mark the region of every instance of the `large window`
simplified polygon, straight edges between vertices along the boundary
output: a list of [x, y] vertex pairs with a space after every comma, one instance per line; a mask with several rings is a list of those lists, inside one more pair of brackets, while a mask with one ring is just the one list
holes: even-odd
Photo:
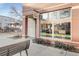
[[[66, 8], [67, 9], [57, 10], [57, 11], [52, 11], [53, 12], [43, 13], [43, 14], [41, 14], [41, 22], [40, 23], [41, 23], [40, 32], [42, 37], [43, 36], [43, 37], [52, 37], [53, 36], [54, 38], [65, 38], [65, 39], [70, 39], [71, 34], [70, 33], [71, 31], [70, 30], [71, 28], [70, 28], [70, 24], [72, 23], [69, 21], [66, 22], [66, 19], [65, 18], [67, 18], [68, 20], [70, 20], [69, 18], [70, 18], [70, 10], [71, 10], [70, 8]], [[57, 20], [57, 24], [56, 21], [53, 20]], [[63, 22], [63, 20], [65, 21]], [[52, 23], [54, 23], [52, 24]], [[65, 20], [64, 19], [65, 19]], [[45, 21], [44, 21], [45, 20]]]

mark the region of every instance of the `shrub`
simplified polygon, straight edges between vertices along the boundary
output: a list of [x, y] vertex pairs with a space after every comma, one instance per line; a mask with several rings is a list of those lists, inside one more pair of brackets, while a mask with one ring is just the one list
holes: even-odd
[[46, 40], [39, 38], [40, 39], [36, 38], [38, 39], [34, 39], [36, 43], [45, 45], [49, 45], [50, 46], [51, 45], [51, 41], [50, 40]]
[[49, 40], [44, 40], [44, 44], [50, 46], [51, 45], [51, 41]]
[[74, 45], [66, 44], [64, 49], [67, 50], [71, 51], [75, 50], [75, 49]]
[[56, 41], [55, 41], [55, 47], [62, 48], [63, 48], [63, 44], [64, 45], [62, 42]]
[[65, 49], [63, 50], [67, 50], [71, 51], [75, 50], [75, 49], [74, 45], [66, 44], [62, 42], [56, 41], [55, 42], [55, 47]]

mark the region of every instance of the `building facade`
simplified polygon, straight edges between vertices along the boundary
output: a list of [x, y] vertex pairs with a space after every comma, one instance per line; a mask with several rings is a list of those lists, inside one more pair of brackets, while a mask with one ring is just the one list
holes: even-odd
[[0, 32], [11, 32], [16, 30], [14, 29], [17, 29], [21, 31], [20, 27], [22, 26], [22, 22], [19, 20], [15, 20], [15, 19], [10, 17], [4, 16], [1, 15], [0, 18]]
[[[32, 5], [24, 4], [24, 13], [23, 26], [23, 30], [22, 35], [25, 36], [32, 36], [37, 38], [41, 38], [53, 40], [67, 41], [72, 42], [79, 42], [79, 15], [78, 17], [79, 13], [79, 4], [77, 3], [73, 3], [61, 4], [57, 4], [52, 3], [51, 5], [48, 6], [47, 5], [48, 4], [43, 4], [42, 6], [42, 3], [39, 7], [39, 4], [36, 4], [33, 6], [33, 3]], [[36, 5], [38, 6], [38, 8], [35, 6]], [[52, 5], [53, 4], [54, 4], [54, 6]], [[46, 5], [45, 7], [44, 5], [45, 5]]]

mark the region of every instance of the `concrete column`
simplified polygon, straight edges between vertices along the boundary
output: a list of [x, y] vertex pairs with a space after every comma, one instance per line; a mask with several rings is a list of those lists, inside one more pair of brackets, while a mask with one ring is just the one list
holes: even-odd
[[54, 39], [54, 22], [52, 22], [52, 39]]
[[37, 38], [41, 37], [40, 36], [40, 21], [39, 14], [37, 14], [36, 21], [36, 30], [35, 33], [36, 31], [35, 36]]
[[22, 35], [23, 37], [27, 36], [27, 32], [28, 20], [28, 16], [24, 16], [23, 18], [22, 27]]

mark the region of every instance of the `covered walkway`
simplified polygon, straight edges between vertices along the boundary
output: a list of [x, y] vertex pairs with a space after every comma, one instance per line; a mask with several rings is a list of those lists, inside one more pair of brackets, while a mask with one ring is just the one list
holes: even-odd
[[[29, 50], [28, 49], [29, 56], [65, 56], [66, 51], [64, 51], [64, 50], [52, 47], [50, 47], [38, 44], [34, 43], [33, 44], [31, 39], [31, 42]], [[66, 56], [79, 56], [79, 53], [69, 52], [67, 52]], [[22, 54], [22, 56], [26, 56], [25, 51], [23, 51]], [[13, 55], [15, 56], [19, 56], [21, 54], [17, 53], [19, 54]]]
[[[9, 38], [9, 37], [15, 36], [13, 35], [9, 34], [5, 35], [7, 34], [2, 34], [1, 36], [0, 34], [0, 38], [3, 38], [1, 39], [0, 40], [0, 47], [2, 45], [3, 46], [7, 44], [12, 44], [14, 41], [14, 43], [19, 42], [24, 40], [28, 40], [29, 38], [30, 42], [30, 46], [28, 52], [29, 56], [64, 56], [65, 55], [65, 51], [64, 50], [52, 47], [46, 46], [39, 44], [33, 43], [33, 40], [34, 38], [29, 37], [25, 39], [20, 39], [22, 38], [16, 39], [11, 38], [13, 39]], [[67, 56], [79, 56], [79, 53], [69, 52], [67, 52]], [[26, 54], [24, 50], [22, 53], [22, 56], [26, 56]], [[12, 55], [15, 56], [20, 56], [20, 53], [16, 53], [18, 54]]]

